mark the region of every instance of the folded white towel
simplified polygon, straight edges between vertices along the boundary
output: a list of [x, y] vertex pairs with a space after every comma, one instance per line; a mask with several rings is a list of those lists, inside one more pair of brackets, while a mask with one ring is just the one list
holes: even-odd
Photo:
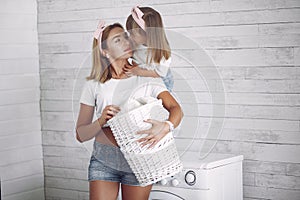
[[125, 103], [121, 106], [120, 105], [121, 110], [119, 114], [126, 113], [131, 111], [143, 105], [156, 101], [157, 99], [153, 97], [149, 96], [145, 97], [143, 97], [136, 99], [130, 99]]

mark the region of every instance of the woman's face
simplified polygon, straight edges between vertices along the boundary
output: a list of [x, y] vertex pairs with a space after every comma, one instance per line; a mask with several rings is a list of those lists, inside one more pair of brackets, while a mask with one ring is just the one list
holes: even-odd
[[117, 27], [113, 29], [112, 29], [109, 34], [106, 43], [107, 41], [107, 49], [105, 50], [108, 55], [109, 53], [109, 57], [115, 59], [127, 59], [131, 57], [132, 57], [133, 54], [131, 44], [130, 42], [127, 33], [121, 28]]

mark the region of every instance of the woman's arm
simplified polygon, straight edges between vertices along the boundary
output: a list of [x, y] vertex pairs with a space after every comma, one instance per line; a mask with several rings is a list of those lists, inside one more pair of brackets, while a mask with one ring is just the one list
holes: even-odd
[[180, 106], [176, 100], [174, 98], [168, 91], [164, 91], [158, 95], [158, 99], [162, 99], [163, 106], [169, 111], [169, 117], [168, 121], [172, 122], [175, 128], [179, 125], [183, 116], [183, 113]]
[[[156, 120], [148, 119], [149, 120], [144, 121], [152, 124], [152, 126], [149, 130], [139, 131], [138, 134], [147, 134], [149, 135], [138, 140], [138, 142], [141, 142], [143, 147], [144, 146], [150, 144], [152, 144], [148, 147], [150, 148], [157, 144], [166, 134], [170, 132], [169, 124], [166, 122], [161, 122]], [[176, 127], [179, 125], [182, 119], [183, 115], [183, 113], [180, 106], [170, 93], [168, 91], [164, 91], [159, 94], [157, 98], [162, 100], [163, 105], [169, 112], [169, 116], [168, 121], [169, 121]]]
[[94, 111], [94, 106], [89, 106], [81, 103], [80, 105], [80, 109], [78, 118], [76, 126], [76, 137], [79, 142], [82, 142], [87, 141], [91, 139], [96, 136], [96, 135], [101, 129], [101, 127], [97, 119], [96, 121], [92, 122]]
[[80, 109], [78, 118], [76, 126], [76, 137], [79, 142], [82, 142], [87, 141], [93, 138], [99, 133], [101, 132], [102, 128], [102, 127], [107, 121], [108, 120], [117, 114], [120, 110], [118, 107], [112, 105], [106, 106], [102, 113], [101, 117], [96, 120], [92, 122], [94, 111], [94, 106], [89, 106], [81, 103], [80, 105]]

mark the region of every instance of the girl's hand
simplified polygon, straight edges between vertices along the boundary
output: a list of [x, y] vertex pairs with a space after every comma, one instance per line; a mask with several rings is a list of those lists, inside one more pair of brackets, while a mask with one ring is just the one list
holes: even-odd
[[100, 118], [98, 118], [99, 124], [100, 122], [101, 127], [105, 124], [106, 124], [107, 121], [113, 117], [119, 112], [120, 112], [120, 108], [117, 106], [113, 105], [109, 105], [105, 107], [102, 113]]
[[130, 65], [129, 64], [124, 66], [123, 70], [124, 70], [126, 75], [130, 77], [131, 76], [136, 76], [141, 74], [141, 72], [143, 69], [138, 66], [137, 63], [136, 64], [133, 60], [133, 64], [132, 66]]
[[137, 134], [147, 134], [149, 135], [138, 140], [138, 142], [140, 142], [142, 146], [142, 147], [149, 144], [151, 145], [148, 148], [154, 147], [168, 132], [169, 134], [169, 125], [165, 122], [158, 121], [156, 120], [149, 119], [143, 121], [152, 124], [152, 126], [150, 129], [137, 132]]

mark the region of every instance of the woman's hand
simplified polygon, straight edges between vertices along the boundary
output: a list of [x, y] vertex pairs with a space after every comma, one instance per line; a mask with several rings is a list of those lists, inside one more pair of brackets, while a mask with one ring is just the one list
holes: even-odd
[[120, 112], [120, 108], [117, 106], [113, 105], [109, 105], [105, 107], [102, 113], [100, 118], [98, 118], [98, 122], [100, 123], [101, 127], [105, 124], [106, 124], [107, 121], [113, 117], [119, 112]]
[[148, 148], [154, 147], [168, 132], [169, 134], [169, 125], [165, 122], [163, 122], [151, 119], [148, 119], [143, 121], [152, 124], [152, 126], [150, 129], [137, 132], [137, 134], [148, 134], [148, 136], [146, 136], [138, 140], [138, 142], [140, 142], [142, 146], [142, 147], [146, 145], [150, 145]]

